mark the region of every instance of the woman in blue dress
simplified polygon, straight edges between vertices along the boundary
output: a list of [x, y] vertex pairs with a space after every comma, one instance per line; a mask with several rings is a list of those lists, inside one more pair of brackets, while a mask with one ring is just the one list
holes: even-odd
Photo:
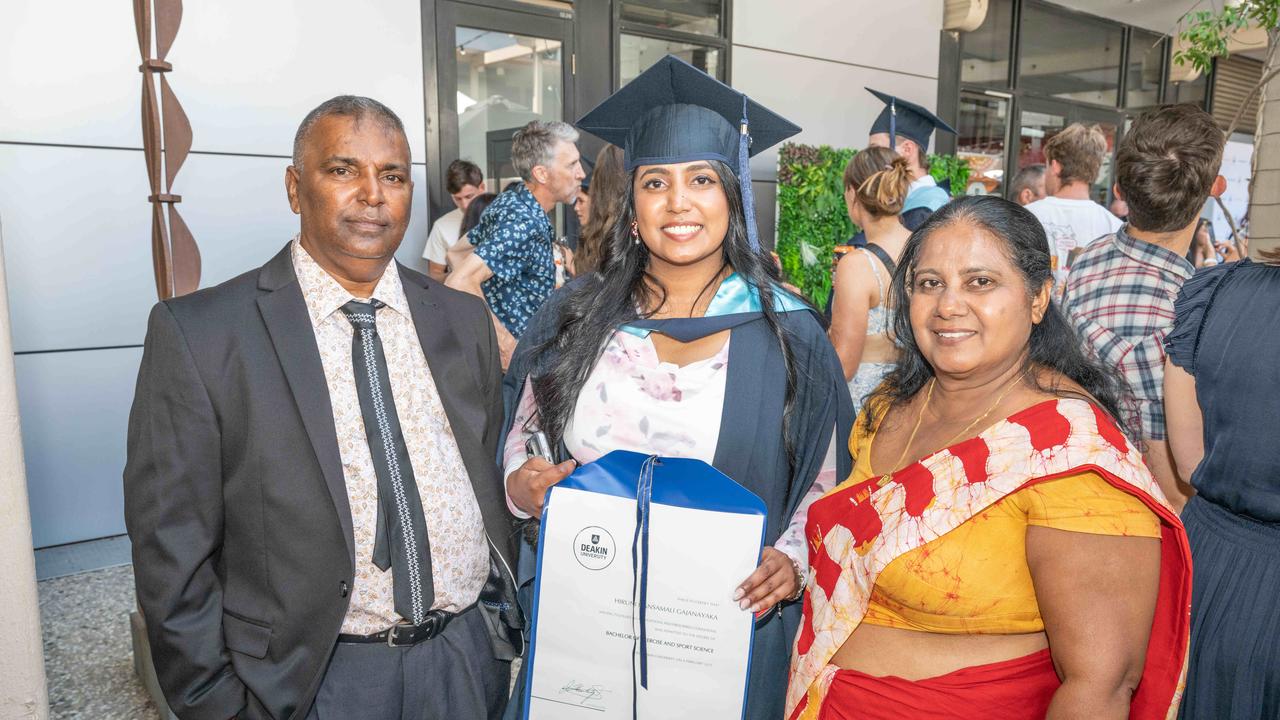
[[1248, 259], [1202, 270], [1185, 283], [1176, 302], [1176, 321], [1166, 343], [1165, 402], [1169, 441], [1179, 472], [1196, 491], [1182, 512], [1194, 562], [1191, 639], [1186, 687], [1180, 718], [1272, 719], [1280, 717], [1280, 496], [1280, 443], [1276, 442], [1276, 422], [1280, 414], [1280, 250], [1256, 254], [1262, 263]]

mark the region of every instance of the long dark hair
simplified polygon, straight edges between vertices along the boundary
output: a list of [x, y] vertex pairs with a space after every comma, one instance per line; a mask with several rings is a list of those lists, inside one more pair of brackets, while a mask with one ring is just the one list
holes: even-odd
[[[911, 288], [915, 267], [925, 242], [938, 231], [959, 223], [969, 223], [1003, 242], [1011, 262], [1021, 273], [1030, 298], [1052, 278], [1048, 240], [1039, 219], [1020, 206], [996, 196], [972, 196], [953, 201], [936, 212], [910, 237], [901, 255], [890, 292], [894, 309], [893, 331], [901, 350], [897, 363], [873, 397], [888, 401], [887, 406], [899, 405], [908, 401], [934, 377], [934, 371], [919, 349], [910, 321]], [[1081, 386], [1091, 400], [1103, 408], [1130, 438], [1136, 437], [1125, 425], [1120, 409], [1128, 399], [1125, 384], [1113, 371], [1085, 354], [1083, 344], [1055, 300], [1051, 302], [1042, 320], [1033, 326], [1028, 342], [1028, 369], [1043, 368], [1055, 371]], [[1036, 378], [1038, 390], [1061, 397], [1080, 396], [1076, 392], [1054, 385], [1044, 388]], [[868, 402], [868, 425], [873, 427], [876, 403]]]
[[618, 219], [624, 199], [628, 194], [628, 186], [631, 178], [625, 169], [623, 150], [615, 145], [606, 145], [597, 155], [588, 194], [590, 199], [589, 213], [580, 235], [578, 246], [574, 255], [574, 270], [577, 275], [583, 275], [601, 268], [604, 264], [610, 234]]
[[[635, 218], [633, 170], [618, 218], [606, 239], [605, 261], [598, 271], [582, 277], [560, 304], [556, 331], [532, 351], [531, 381], [539, 415], [539, 426], [553, 444], [561, 443], [565, 427], [574, 410], [581, 390], [613, 332], [621, 325], [641, 318], [637, 308], [659, 308], [667, 296], [659, 280], [648, 272], [649, 252], [643, 242], [634, 242], [630, 227]], [[708, 161], [719, 176], [728, 203], [729, 223], [722, 247], [724, 262], [758, 291], [765, 320], [778, 341], [786, 368], [787, 381], [783, 423], [788, 460], [793, 462], [795, 449], [789, 431], [798, 375], [786, 334], [774, 309], [775, 283], [779, 281], [778, 269], [766, 252], [749, 245], [739, 179], [726, 164], [718, 161]]]
[[459, 237], [468, 233], [472, 229], [478, 225], [481, 216], [490, 203], [498, 196], [494, 193], [483, 193], [473, 198], [464, 213], [463, 219], [460, 228]]

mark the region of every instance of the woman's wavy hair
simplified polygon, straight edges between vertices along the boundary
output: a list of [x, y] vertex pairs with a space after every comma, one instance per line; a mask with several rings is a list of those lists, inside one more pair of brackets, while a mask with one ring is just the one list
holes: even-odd
[[[532, 350], [530, 378], [539, 414], [538, 425], [555, 447], [563, 440], [564, 430], [575, 409], [578, 396], [613, 332], [621, 325], [642, 318], [639, 308], [660, 307], [667, 295], [663, 286], [648, 270], [650, 253], [643, 241], [636, 242], [630, 228], [635, 218], [634, 193], [635, 171], [631, 172], [618, 218], [607, 237], [603, 266], [565, 290], [569, 294], [561, 301], [555, 332]], [[787, 382], [784, 411], [784, 438], [788, 459], [794, 464], [794, 446], [789, 432], [798, 374], [786, 332], [774, 308], [775, 283], [779, 282], [779, 270], [768, 253], [749, 244], [739, 179], [725, 162], [707, 161], [719, 177], [728, 205], [729, 223], [722, 247], [723, 263], [759, 291], [764, 318], [779, 344], [786, 368]], [[701, 292], [714, 292], [714, 281]]]
[[469, 204], [464, 214], [460, 228], [459, 237], [467, 234], [478, 225], [481, 217], [483, 213], [487, 208], [496, 198], [497, 194], [487, 192], [474, 197]]
[[[911, 236], [903, 250], [890, 290], [894, 335], [900, 347], [898, 362], [872, 397], [883, 402], [866, 402], [868, 427], [874, 427], [876, 407], [882, 410], [907, 402], [934, 377], [934, 371], [921, 352], [915, 338], [910, 317], [913, 275], [925, 242], [942, 230], [960, 224], [970, 224], [1002, 242], [1009, 258], [1021, 273], [1028, 292], [1028, 302], [1052, 275], [1048, 241], [1042, 225], [1034, 215], [1017, 204], [995, 196], [970, 196], [953, 201], [936, 212]], [[1124, 423], [1121, 409], [1129, 400], [1126, 386], [1115, 372], [1085, 354], [1083, 343], [1054, 299], [1039, 323], [1033, 325], [1028, 342], [1027, 368], [1043, 368], [1055, 371], [1078, 384], [1088, 395], [1082, 398], [1100, 405], [1132, 440], [1137, 437]], [[1042, 391], [1061, 397], [1080, 397], [1079, 393], [1056, 385], [1042, 387], [1037, 379], [1037, 387]]]
[[590, 200], [589, 213], [581, 232], [577, 249], [574, 256], [574, 271], [579, 276], [598, 270], [605, 264], [609, 236], [620, 215], [624, 198], [627, 194], [630, 177], [625, 168], [623, 150], [615, 145], [606, 145], [597, 155], [588, 193]]

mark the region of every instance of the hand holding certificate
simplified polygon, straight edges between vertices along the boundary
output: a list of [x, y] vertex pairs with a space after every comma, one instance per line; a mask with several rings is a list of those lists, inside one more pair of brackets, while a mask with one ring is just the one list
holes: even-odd
[[617, 450], [581, 468], [550, 491], [543, 514], [526, 705], [528, 718], [738, 718], [743, 715], [754, 618], [732, 598], [736, 586], [757, 567], [766, 514], [761, 500], [702, 461], [651, 457]]

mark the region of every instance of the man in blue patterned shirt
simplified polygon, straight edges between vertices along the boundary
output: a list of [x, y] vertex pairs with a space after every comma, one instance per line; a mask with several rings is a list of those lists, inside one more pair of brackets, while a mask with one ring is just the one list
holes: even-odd
[[495, 318], [504, 365], [533, 315], [555, 287], [554, 231], [548, 216], [557, 203], [573, 204], [584, 176], [576, 143], [579, 133], [571, 125], [557, 121], [532, 121], [513, 135], [512, 161], [523, 182], [502, 193], [486, 209], [477, 225], [467, 235], [476, 249], [448, 279], [448, 286], [483, 296]]

